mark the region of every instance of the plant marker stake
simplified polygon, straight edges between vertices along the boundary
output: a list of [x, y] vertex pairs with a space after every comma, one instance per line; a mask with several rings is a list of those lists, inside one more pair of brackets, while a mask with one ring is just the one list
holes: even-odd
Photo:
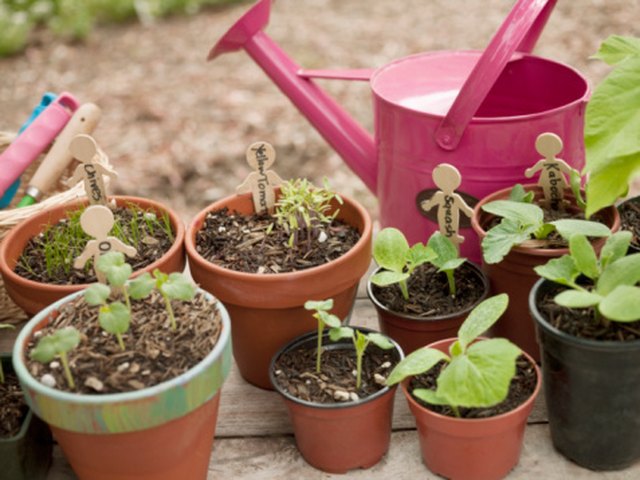
[[101, 255], [111, 251], [116, 251], [121, 252], [130, 257], [135, 257], [137, 250], [132, 246], [127, 245], [117, 238], [109, 235], [114, 223], [114, 218], [113, 213], [107, 206], [101, 205], [90, 205], [82, 214], [80, 218], [80, 223], [82, 228], [85, 233], [94, 238], [88, 242], [80, 256], [75, 259], [74, 268], [81, 270], [89, 259], [93, 257], [93, 266], [95, 274], [99, 282], [105, 284], [107, 283], [106, 275], [96, 267], [98, 259]]
[[461, 176], [458, 170], [454, 166], [444, 163], [435, 167], [432, 173], [432, 178], [435, 184], [440, 190], [427, 200], [421, 202], [420, 207], [426, 212], [437, 206], [438, 210], [437, 215], [440, 233], [449, 239], [457, 247], [464, 242], [464, 237], [459, 234], [459, 223], [460, 211], [470, 218], [473, 213], [473, 209], [464, 201], [463, 197], [455, 192], [455, 189], [459, 187], [461, 183]]
[[[51, 102], [55, 100], [57, 95], [47, 91], [42, 98], [39, 105], [35, 107], [27, 121], [22, 125], [18, 131], [17, 136], [19, 136]], [[0, 200], [0, 209], [5, 208], [9, 205], [20, 187], [20, 179], [17, 179], [6, 191]]]
[[68, 184], [73, 185], [82, 180], [84, 183], [85, 192], [91, 205], [108, 205], [106, 188], [103, 178], [103, 174], [113, 178], [117, 178], [117, 173], [98, 162], [96, 158], [98, 154], [98, 147], [95, 141], [91, 136], [84, 134], [79, 134], [74, 137], [69, 146], [70, 151], [74, 158], [78, 159], [82, 163], [75, 170], [73, 176], [69, 179]]
[[34, 160], [49, 146], [71, 118], [71, 114], [78, 108], [78, 101], [69, 93], [63, 93], [48, 106], [33, 121], [8, 147], [0, 156], [0, 196], [4, 194]]
[[85, 103], [78, 108], [57, 138], [54, 144], [36, 171], [25, 191], [25, 195], [16, 207], [25, 207], [38, 202], [42, 194], [47, 192], [73, 159], [69, 148], [71, 142], [76, 135], [82, 133], [89, 134], [94, 131], [101, 118], [101, 109], [93, 103]]
[[563, 150], [563, 143], [560, 137], [553, 133], [543, 133], [537, 137], [535, 145], [537, 152], [544, 157], [533, 166], [529, 168], [525, 171], [525, 176], [530, 179], [536, 172], [541, 171], [538, 182], [543, 190], [545, 198], [546, 205], [555, 210], [557, 210], [564, 197], [564, 190], [570, 186], [564, 174], [569, 175], [574, 171], [565, 161], [555, 157]]
[[281, 185], [283, 181], [274, 170], [267, 170], [275, 161], [276, 156], [274, 147], [266, 142], [257, 142], [249, 146], [246, 152], [246, 159], [248, 164], [254, 171], [250, 173], [246, 179], [236, 189], [237, 194], [247, 193], [251, 192], [255, 211], [257, 213], [273, 213], [275, 202], [275, 194], [274, 187]]

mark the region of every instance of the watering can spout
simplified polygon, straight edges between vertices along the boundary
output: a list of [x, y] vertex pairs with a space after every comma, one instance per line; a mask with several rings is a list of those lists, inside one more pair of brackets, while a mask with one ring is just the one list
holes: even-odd
[[[210, 51], [207, 59], [211, 60], [224, 53], [244, 49], [294, 104], [362, 180], [372, 192], [376, 194], [377, 172], [377, 156], [373, 136], [360, 125], [334, 100], [316, 85], [302, 69], [263, 31], [268, 22], [272, 0], [260, 0], [235, 23]], [[365, 72], [357, 75], [340, 77], [356, 79], [369, 80]], [[329, 76], [325, 78], [338, 78]]]

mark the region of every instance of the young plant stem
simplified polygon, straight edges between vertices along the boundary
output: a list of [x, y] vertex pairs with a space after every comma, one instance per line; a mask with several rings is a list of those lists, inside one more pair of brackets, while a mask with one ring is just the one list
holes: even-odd
[[457, 418], [461, 418], [461, 415], [459, 410], [457, 406], [453, 405], [450, 405], [451, 408], [454, 414]]
[[127, 289], [127, 287], [123, 285], [121, 288], [122, 288], [123, 298], [124, 296], [126, 306], [129, 311], [130, 312], [131, 312], [131, 308], [130, 299]]
[[360, 389], [361, 387], [362, 362], [364, 354], [364, 349], [362, 352], [356, 351], [356, 357], [357, 363], [356, 368], [357, 372], [356, 383], [356, 389]]
[[65, 377], [69, 386], [71, 389], [75, 389], [75, 383], [72, 376], [69, 366], [67, 355], [65, 352], [59, 352], [59, 355], [63, 366]]
[[456, 289], [454, 277], [454, 272], [450, 270], [445, 271], [447, 277], [449, 288], [449, 292], [452, 297], [456, 297]]
[[177, 328], [177, 326], [174, 314], [169, 297], [163, 294], [164, 295], [162, 295], [165, 301], [166, 308], [169, 315], [171, 325], [171, 329], [175, 331]]
[[407, 300], [409, 299], [408, 289], [406, 280], [403, 280], [398, 283], [402, 293], [404, 299]]
[[120, 333], [117, 333], [115, 334], [119, 345], [122, 351], [126, 350], [125, 349], [125, 346], [123, 341], [122, 336]]
[[318, 320], [317, 346], [316, 361], [316, 373], [321, 373], [321, 360], [322, 338], [322, 334], [324, 327], [324, 322]]

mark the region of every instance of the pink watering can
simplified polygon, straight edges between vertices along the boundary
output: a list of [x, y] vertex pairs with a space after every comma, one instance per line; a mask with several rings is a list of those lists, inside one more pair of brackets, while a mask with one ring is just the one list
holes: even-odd
[[[452, 163], [460, 172], [463, 179], [458, 191], [470, 203], [497, 190], [527, 181], [523, 172], [539, 159], [534, 146], [538, 135], [546, 131], [558, 134], [564, 142], [563, 159], [579, 170], [584, 162], [583, 124], [585, 107], [590, 93], [587, 80], [572, 67], [530, 54], [557, 0], [518, 0], [485, 51], [442, 51], [422, 53], [400, 59], [374, 70], [303, 70], [262, 30], [268, 23], [271, 0], [260, 0], [226, 33], [210, 52], [208, 59], [243, 48], [291, 100], [379, 199], [381, 227], [393, 226], [402, 230], [411, 242], [424, 241], [438, 228], [435, 217], [422, 211], [418, 205], [433, 193], [432, 170], [440, 163]], [[352, 119], [350, 115], [313, 82], [313, 78], [369, 81], [374, 97], [375, 131], [374, 137]], [[463, 222], [461, 253], [475, 261], [480, 259], [478, 239], [468, 225]]]

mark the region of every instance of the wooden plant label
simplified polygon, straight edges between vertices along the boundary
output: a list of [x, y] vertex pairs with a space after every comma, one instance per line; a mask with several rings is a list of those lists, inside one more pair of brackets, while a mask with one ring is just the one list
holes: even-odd
[[103, 178], [103, 174], [113, 178], [117, 178], [117, 173], [98, 162], [97, 158], [98, 150], [97, 144], [91, 136], [85, 134], [81, 134], [74, 137], [69, 146], [69, 150], [74, 157], [82, 163], [75, 170], [73, 176], [69, 179], [69, 184], [73, 185], [82, 180], [84, 183], [84, 189], [91, 205], [107, 205], [108, 203], [106, 187]]
[[564, 175], [570, 175], [574, 170], [563, 160], [555, 157], [561, 152], [563, 147], [563, 143], [559, 136], [553, 133], [543, 133], [537, 137], [535, 145], [537, 152], [544, 157], [533, 166], [529, 168], [525, 171], [525, 176], [530, 179], [536, 172], [540, 171], [538, 183], [542, 188], [545, 199], [545, 204], [552, 209], [557, 210], [564, 197], [564, 190], [571, 186]]
[[83, 231], [95, 239], [88, 241], [81, 255], [76, 258], [74, 264], [74, 268], [79, 269], [84, 267], [89, 258], [93, 258], [94, 271], [99, 282], [106, 283], [106, 276], [96, 268], [97, 262], [101, 255], [111, 251], [116, 251], [124, 253], [127, 257], [135, 257], [137, 251], [134, 247], [127, 245], [117, 238], [109, 235], [115, 221], [113, 213], [107, 206], [101, 205], [91, 205], [85, 209], [80, 218], [80, 223]]
[[420, 203], [420, 208], [426, 212], [437, 206], [437, 218], [439, 226], [439, 231], [453, 242], [457, 246], [464, 241], [464, 237], [459, 235], [460, 221], [460, 211], [469, 218], [473, 215], [473, 210], [465, 201], [461, 195], [454, 191], [461, 185], [461, 176], [458, 170], [454, 166], [442, 163], [435, 167], [432, 173], [432, 178], [435, 184], [439, 189], [431, 198], [424, 200]]
[[256, 142], [249, 147], [246, 152], [246, 156], [247, 162], [254, 171], [250, 173], [246, 179], [236, 189], [236, 193], [241, 194], [251, 192], [255, 211], [257, 213], [273, 213], [275, 202], [275, 187], [281, 185], [283, 181], [274, 170], [267, 170], [275, 161], [276, 155], [273, 146], [265, 142]]

